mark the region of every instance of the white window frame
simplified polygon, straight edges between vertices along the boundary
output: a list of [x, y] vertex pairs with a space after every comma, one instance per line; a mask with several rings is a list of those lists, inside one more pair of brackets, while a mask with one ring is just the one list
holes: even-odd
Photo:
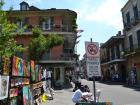
[[[43, 30], [50, 30], [51, 26], [51, 21], [49, 17], [44, 21], [42, 22], [42, 26]], [[46, 24], [48, 24], [48, 28], [46, 28]]]

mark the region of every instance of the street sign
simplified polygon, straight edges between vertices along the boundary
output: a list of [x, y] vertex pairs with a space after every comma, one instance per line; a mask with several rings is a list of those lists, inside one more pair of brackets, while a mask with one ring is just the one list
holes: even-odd
[[99, 43], [97, 42], [85, 42], [85, 46], [86, 52], [87, 57], [99, 57], [100, 56], [99, 49]]
[[87, 69], [88, 77], [99, 76], [101, 76], [100, 63], [100, 58], [91, 58], [93, 59], [87, 58]]

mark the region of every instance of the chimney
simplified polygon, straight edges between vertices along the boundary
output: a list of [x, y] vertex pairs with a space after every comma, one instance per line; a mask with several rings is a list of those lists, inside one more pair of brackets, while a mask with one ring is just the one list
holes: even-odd
[[121, 31], [118, 31], [117, 35], [115, 36], [121, 36]]

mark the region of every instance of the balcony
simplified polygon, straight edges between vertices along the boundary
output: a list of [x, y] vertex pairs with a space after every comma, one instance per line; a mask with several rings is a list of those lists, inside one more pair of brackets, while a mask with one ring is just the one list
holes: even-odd
[[44, 54], [44, 55], [40, 61], [40, 62], [45, 63], [68, 63], [76, 61], [75, 60], [73, 56], [73, 54], [68, 53], [64, 53], [57, 57], [52, 57], [51, 54], [46, 54], [48, 53]]
[[[124, 30], [128, 31], [135, 26], [140, 22], [140, 17], [138, 16], [134, 17], [133, 16], [130, 20], [130, 23], [125, 23], [124, 21]], [[140, 15], [140, 14], [139, 13], [139, 15]]]
[[124, 55], [127, 56], [135, 54], [140, 52], [140, 45], [136, 44], [134, 44], [133, 47], [129, 47], [125, 49]]

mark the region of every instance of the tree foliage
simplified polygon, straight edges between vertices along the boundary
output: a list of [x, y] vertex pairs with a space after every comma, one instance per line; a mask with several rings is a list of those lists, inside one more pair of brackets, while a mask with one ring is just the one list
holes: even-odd
[[64, 43], [64, 41], [63, 37], [61, 37], [57, 35], [54, 34], [50, 35], [49, 34], [46, 38], [42, 33], [42, 31], [38, 28], [33, 28], [32, 33], [33, 31], [33, 36], [30, 44], [29, 45], [29, 50], [28, 48], [29, 52], [29, 58], [38, 62], [41, 57], [42, 59], [43, 54], [47, 51], [53, 47], [57, 45], [60, 45]]
[[[7, 12], [3, 10], [2, 11], [2, 6], [3, 8], [4, 3], [0, 2], [0, 56], [3, 56], [10, 57], [16, 53], [17, 52], [23, 51], [24, 49], [21, 45], [17, 45], [17, 43], [14, 38], [14, 34], [11, 34], [17, 30], [17, 28], [16, 24], [13, 24], [9, 22], [7, 18], [7, 14], [8, 12]], [[9, 9], [9, 11], [10, 13], [11, 9]]]

